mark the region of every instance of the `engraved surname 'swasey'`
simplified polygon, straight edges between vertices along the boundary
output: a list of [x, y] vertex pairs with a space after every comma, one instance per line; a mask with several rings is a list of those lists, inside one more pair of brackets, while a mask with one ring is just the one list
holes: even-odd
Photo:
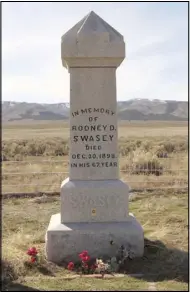
[[[128, 214], [128, 186], [119, 179], [118, 151], [117, 142], [117, 115], [116, 92], [116, 70], [125, 57], [125, 45], [123, 36], [92, 11], [66, 33], [62, 37], [61, 57], [63, 66], [68, 69], [70, 76], [70, 142], [69, 165], [69, 178], [63, 181], [61, 187], [61, 214], [52, 215], [46, 235], [46, 250], [47, 258], [54, 262], [60, 262], [67, 259], [76, 259], [78, 253], [86, 248], [92, 256], [113, 255], [115, 249], [122, 245], [130, 245], [135, 255], [140, 257], [143, 253], [144, 243], [143, 229], [132, 214]], [[110, 240], [114, 240], [115, 246], [110, 248]]]

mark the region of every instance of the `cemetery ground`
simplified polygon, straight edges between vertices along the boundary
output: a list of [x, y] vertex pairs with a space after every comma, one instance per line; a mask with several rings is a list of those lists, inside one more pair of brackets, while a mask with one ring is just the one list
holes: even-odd
[[[129, 208], [143, 227], [145, 238], [145, 252], [143, 258], [127, 261], [124, 277], [115, 276], [102, 279], [96, 278], [74, 277], [74, 273], [68, 271], [61, 267], [46, 261], [44, 252], [45, 234], [51, 215], [60, 212], [60, 202], [59, 195], [61, 182], [68, 176], [68, 144], [69, 126], [66, 122], [36, 123], [29, 122], [25, 123], [10, 123], [3, 126], [2, 173], [3, 208], [2, 257], [6, 291], [15, 291], [19, 289], [25, 291], [34, 289], [43, 290], [133, 290], [141, 291], [145, 290], [188, 291], [188, 195], [187, 186], [188, 180], [187, 123], [183, 122], [120, 122], [119, 127], [119, 145], [121, 178], [129, 184], [132, 190], [130, 198]], [[29, 259], [26, 253], [27, 249], [33, 246], [37, 248], [41, 257], [40, 264], [31, 268], [25, 264]], [[39, 197], [39, 193], [52, 192], [46, 197]], [[21, 194], [15, 198], [7, 193]], [[36, 197], [24, 196], [28, 193], [32, 193]]]

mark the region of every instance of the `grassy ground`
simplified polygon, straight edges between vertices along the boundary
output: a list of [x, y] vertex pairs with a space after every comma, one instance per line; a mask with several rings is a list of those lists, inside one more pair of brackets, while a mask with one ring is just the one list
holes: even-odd
[[[142, 224], [145, 234], [145, 252], [143, 258], [130, 261], [125, 268], [126, 274], [143, 274], [140, 279], [136, 276], [128, 276], [116, 279], [77, 279], [68, 280], [62, 278], [71, 274], [62, 268], [46, 262], [44, 254], [44, 240], [45, 234], [51, 215], [60, 211], [60, 201], [59, 197], [54, 197], [53, 201], [39, 204], [36, 199], [3, 199], [3, 239], [2, 258], [7, 260], [12, 266], [15, 274], [15, 280], [14, 285], [23, 285], [38, 289], [51, 290], [97, 290], [101, 288], [109, 290], [146, 290], [150, 288], [153, 282], [157, 290], [182, 290], [187, 291], [188, 273], [188, 221], [187, 217], [188, 207], [188, 198], [187, 193], [183, 194], [177, 194], [173, 191], [159, 191], [152, 193], [137, 193], [131, 197], [130, 210]], [[23, 263], [29, 259], [26, 253], [27, 249], [34, 245], [40, 252], [41, 258], [41, 265], [37, 268], [29, 268]]]
[[[5, 162], [3, 163], [2, 188], [3, 193], [16, 192], [42, 192], [59, 191], [61, 183], [68, 175], [68, 156], [61, 157], [33, 157], [27, 158], [28, 162], [19, 161], [14, 163]], [[186, 152], [179, 154], [171, 154], [169, 158], [165, 159], [156, 159], [163, 168], [163, 174], [157, 177], [155, 174], [147, 175], [144, 173], [138, 175], [132, 172], [133, 161], [128, 157], [120, 157], [120, 162], [121, 168], [120, 175], [121, 179], [129, 183], [130, 187], [134, 189], [155, 188], [166, 188], [170, 187], [177, 188], [183, 188], [187, 187], [188, 179], [187, 156]], [[149, 160], [149, 157], [145, 162], [145, 167]]]
[[[81, 278], [63, 278], [72, 275], [63, 268], [47, 262], [44, 253], [44, 244], [45, 232], [52, 214], [60, 212], [60, 201], [59, 196], [52, 196], [50, 201], [39, 204], [39, 200], [28, 198], [7, 199], [6, 195], [3, 196], [3, 220], [2, 247], [3, 271], [9, 287], [7, 291], [47, 290], [91, 290], [95, 291], [110, 290], [130, 290], [145, 291], [149, 290], [188, 291], [188, 193], [183, 191], [187, 186], [188, 179], [187, 154], [187, 123], [179, 122], [145, 122], [129, 123], [119, 123], [119, 145], [121, 178], [129, 183], [130, 187], [145, 190], [141, 192], [135, 192], [130, 199], [130, 210], [137, 218], [142, 225], [145, 233], [145, 257], [128, 262], [125, 268], [126, 277], [109, 279]], [[2, 162], [3, 174], [2, 178], [3, 184], [3, 193], [59, 191], [62, 180], [68, 176], [68, 138], [69, 128], [67, 123], [56, 122], [52, 123], [29, 123], [19, 124], [10, 123], [3, 126], [3, 154], [6, 159]], [[40, 252], [41, 264], [36, 268], [30, 268], [25, 263], [28, 259], [25, 251], [34, 244]], [[150, 168], [154, 170], [161, 170], [160, 175], [156, 176], [154, 172], [145, 175], [144, 168], [150, 172]], [[152, 192], [147, 192], [145, 188], [157, 188]], [[157, 154], [168, 154], [163, 157]], [[137, 274], [142, 274], [140, 278]]]

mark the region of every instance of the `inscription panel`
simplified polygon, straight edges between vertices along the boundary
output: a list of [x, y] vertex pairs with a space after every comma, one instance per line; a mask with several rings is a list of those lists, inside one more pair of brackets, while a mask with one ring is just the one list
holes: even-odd
[[118, 170], [117, 139], [116, 113], [109, 109], [101, 107], [103, 108], [83, 108], [71, 112], [72, 125], [70, 127], [70, 171], [72, 168], [72, 177], [84, 179], [93, 179], [94, 175], [98, 179], [104, 179], [108, 178], [111, 179], [116, 178]]
[[93, 180], [116, 179], [118, 178], [117, 129], [117, 114], [115, 74], [115, 68], [70, 68], [70, 82], [71, 86], [70, 101], [70, 171], [70, 178], [74, 180]]

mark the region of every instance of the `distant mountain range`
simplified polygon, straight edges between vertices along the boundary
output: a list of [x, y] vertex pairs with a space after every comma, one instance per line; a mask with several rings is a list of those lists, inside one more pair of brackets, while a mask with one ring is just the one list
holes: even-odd
[[[186, 121], [188, 118], [188, 102], [182, 101], [170, 101], [168, 100], [164, 101], [156, 99], [155, 100], [143, 99], [133, 99], [126, 101], [117, 101], [118, 109], [118, 120], [137, 120], [172, 121]], [[42, 120], [67, 120], [69, 117], [69, 103], [47, 104], [33, 103], [19, 102], [15, 102], [4, 101], [2, 104], [2, 121], [5, 122], [9, 121]]]

